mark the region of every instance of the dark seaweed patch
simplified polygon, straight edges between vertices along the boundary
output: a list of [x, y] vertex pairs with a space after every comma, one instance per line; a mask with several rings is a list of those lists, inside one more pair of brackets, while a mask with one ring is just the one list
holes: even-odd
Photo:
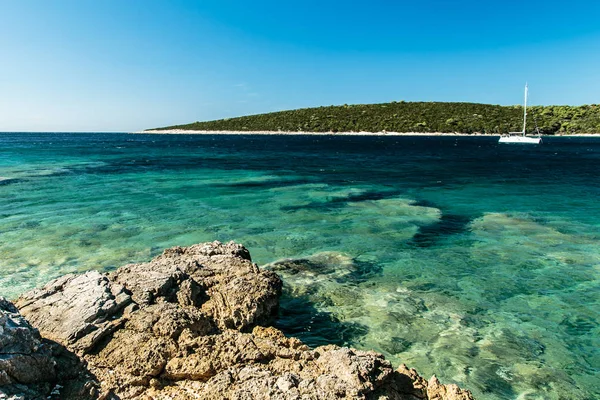
[[382, 266], [374, 262], [368, 261], [362, 261], [355, 259], [353, 261], [354, 268], [349, 275], [343, 278], [337, 278], [341, 283], [346, 282], [350, 280], [356, 283], [363, 283], [376, 276], [381, 275], [383, 268]]
[[280, 179], [278, 180], [252, 181], [248, 181], [227, 183], [221, 183], [210, 186], [220, 187], [243, 188], [257, 188], [266, 189], [275, 188], [298, 185], [304, 185], [309, 184], [314, 182], [307, 179], [296, 179], [292, 180], [288, 179]]
[[330, 201], [333, 202], [341, 202], [345, 203], [356, 202], [369, 201], [380, 200], [398, 195], [396, 192], [388, 191], [369, 191], [364, 193], [356, 194], [351, 194], [345, 198], [335, 198]]
[[400, 337], [393, 336], [388, 338], [384, 338], [379, 344], [383, 350], [391, 354], [398, 354], [407, 351], [411, 347], [412, 343], [407, 340]]
[[182, 170], [199, 167], [206, 162], [202, 159], [189, 159], [154, 157], [149, 157], [141, 159], [124, 159], [103, 161], [99, 166], [98, 164], [92, 165], [86, 164], [65, 166], [50, 173], [42, 175], [37, 175], [31, 176], [36, 178], [57, 177], [68, 175], [75, 175], [98, 174], [111, 175], [128, 173], [146, 171]]
[[418, 232], [414, 236], [411, 241], [411, 244], [418, 247], [429, 247], [433, 246], [441, 239], [450, 235], [465, 233], [468, 229], [467, 228], [471, 221], [470, 217], [461, 215], [443, 214], [439, 221], [432, 224], [420, 227]]
[[23, 182], [23, 180], [22, 179], [14, 178], [7, 178], [5, 179], [0, 179], [0, 186], [3, 186], [16, 183]]
[[383, 191], [369, 191], [358, 194], [353, 194], [343, 197], [332, 197], [324, 202], [313, 202], [302, 205], [284, 206], [280, 207], [280, 210], [285, 211], [296, 211], [305, 209], [314, 210], [329, 210], [343, 207], [349, 203], [358, 202], [379, 200], [396, 197], [401, 193], [398, 191], [387, 190]]
[[424, 292], [435, 291], [438, 289], [436, 284], [429, 282], [425, 283], [421, 283], [413, 284], [409, 285], [411, 290], [416, 291], [420, 291]]
[[412, 205], [420, 207], [437, 208], [439, 207], [435, 204], [435, 203], [428, 200], [420, 199], [421, 200], [414, 201], [412, 204]]
[[509, 370], [499, 364], [491, 362], [474, 370], [471, 373], [475, 387], [478, 386], [481, 392], [493, 394], [501, 398], [510, 399], [518, 397], [510, 381], [513, 379], [512, 375]]
[[596, 322], [586, 317], [582, 317], [577, 315], [572, 315], [565, 318], [560, 324], [564, 328], [568, 335], [573, 336], [578, 336], [590, 334], [598, 325]]

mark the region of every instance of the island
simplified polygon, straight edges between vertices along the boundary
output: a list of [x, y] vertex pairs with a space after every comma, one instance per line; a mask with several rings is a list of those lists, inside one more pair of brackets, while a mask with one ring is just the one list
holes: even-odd
[[[222, 132], [255, 133], [401, 133], [475, 134], [498, 135], [509, 132], [521, 131], [523, 118], [523, 105], [510, 106], [457, 102], [415, 102], [395, 101], [390, 103], [329, 106], [307, 108], [178, 125], [149, 129], [140, 133], [199, 133]], [[527, 131], [548, 135], [596, 134], [600, 132], [600, 105], [593, 104], [577, 106], [528, 106]]]

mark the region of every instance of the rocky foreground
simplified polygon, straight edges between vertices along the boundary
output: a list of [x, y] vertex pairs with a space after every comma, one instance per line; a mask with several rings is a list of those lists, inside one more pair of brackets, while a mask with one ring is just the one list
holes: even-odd
[[107, 275], [94, 271], [79, 275], [67, 275], [21, 296], [14, 304], [0, 297], [0, 399], [328, 399], [471, 400], [471, 393], [454, 385], [443, 385], [433, 376], [428, 382], [403, 364], [397, 371], [380, 354], [329, 345], [311, 350], [296, 338], [288, 338], [275, 328], [268, 326], [277, 313], [282, 282], [275, 273], [259, 269], [251, 260], [249, 252], [239, 244], [215, 242], [168, 249], [149, 263], [126, 265]]

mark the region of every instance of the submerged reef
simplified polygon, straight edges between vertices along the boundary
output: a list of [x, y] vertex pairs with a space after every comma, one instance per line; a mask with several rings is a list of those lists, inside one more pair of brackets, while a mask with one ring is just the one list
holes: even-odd
[[252, 262], [248, 250], [239, 244], [213, 242], [169, 249], [148, 263], [126, 265], [110, 273], [89, 272], [79, 275], [69, 274], [22, 295], [13, 304], [0, 297], [0, 398], [25, 399], [325, 399], [469, 400], [473, 398], [470, 392], [453, 385], [443, 385], [434, 376], [427, 381], [403, 364], [396, 371], [383, 355], [329, 344], [311, 349], [298, 339], [286, 336], [271, 325], [277, 315], [283, 282], [275, 272], [260, 269]]

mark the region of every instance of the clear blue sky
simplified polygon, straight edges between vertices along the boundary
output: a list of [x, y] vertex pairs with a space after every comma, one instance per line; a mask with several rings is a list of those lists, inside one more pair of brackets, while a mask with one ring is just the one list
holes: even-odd
[[321, 1], [133, 0], [0, 0], [0, 131], [129, 131], [167, 125], [310, 106], [398, 101], [460, 101], [499, 104], [520, 104], [525, 81], [529, 82], [531, 104], [600, 104], [600, 0], [521, 0]]

